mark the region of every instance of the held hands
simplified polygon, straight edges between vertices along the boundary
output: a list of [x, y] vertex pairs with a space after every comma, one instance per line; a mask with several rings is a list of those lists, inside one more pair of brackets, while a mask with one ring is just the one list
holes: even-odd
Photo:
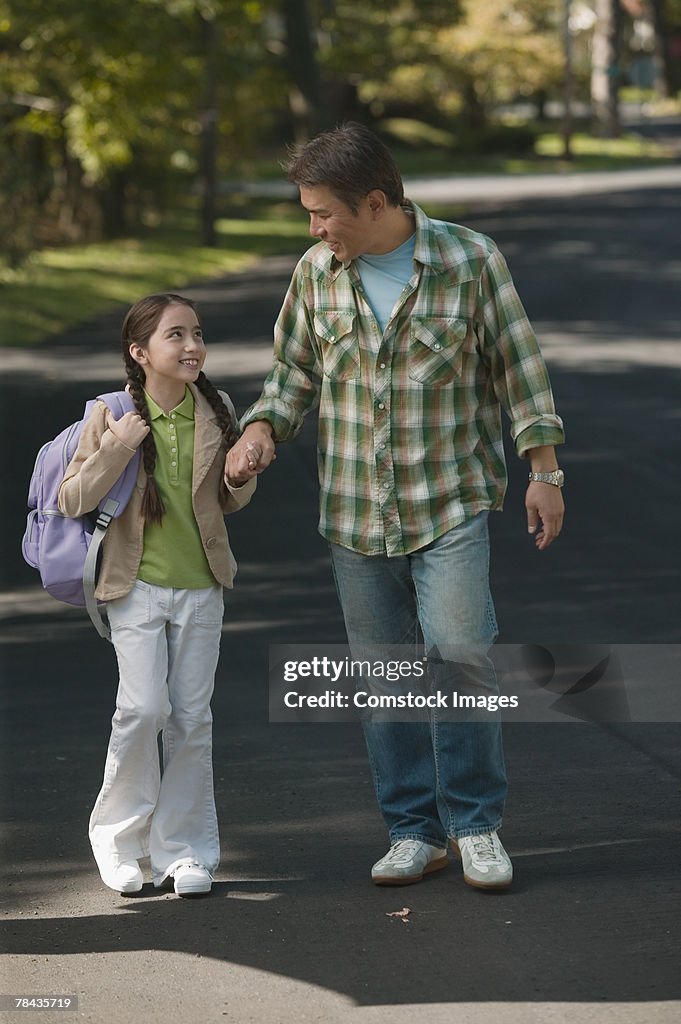
[[107, 427], [121, 443], [131, 450], [136, 450], [149, 432], [149, 427], [137, 412], [127, 412], [117, 421], [108, 410], [106, 421]]
[[534, 536], [537, 549], [541, 551], [546, 549], [558, 536], [562, 529], [564, 514], [564, 504], [560, 488], [550, 483], [538, 482], [531, 482], [528, 487], [525, 502], [527, 512], [528, 532]]
[[240, 439], [227, 453], [225, 465], [225, 480], [232, 486], [241, 486], [255, 476], [263, 472], [276, 458], [274, 441], [272, 439], [272, 426], [266, 421], [256, 421], [246, 427]]

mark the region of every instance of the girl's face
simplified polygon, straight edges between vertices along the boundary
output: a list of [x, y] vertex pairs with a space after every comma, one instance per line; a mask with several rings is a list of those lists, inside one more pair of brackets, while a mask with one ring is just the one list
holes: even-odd
[[174, 382], [178, 385], [196, 381], [205, 361], [206, 351], [203, 335], [196, 313], [191, 307], [181, 304], [172, 304], [166, 307], [155, 330], [144, 348], [134, 343], [130, 347], [130, 355], [144, 368], [147, 390], [153, 395], [153, 390], [166, 390]]

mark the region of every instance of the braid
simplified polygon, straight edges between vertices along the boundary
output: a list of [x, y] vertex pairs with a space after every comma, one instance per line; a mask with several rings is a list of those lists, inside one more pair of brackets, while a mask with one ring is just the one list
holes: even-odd
[[221, 429], [228, 449], [234, 445], [240, 436], [238, 422], [232, 416], [216, 388], [201, 370], [195, 383], [202, 395], [207, 399], [216, 415], [216, 418]]
[[126, 360], [126, 365], [129, 388], [136, 410], [150, 429], [142, 442], [141, 451], [143, 465], [147, 480], [142, 502], [142, 513], [146, 523], [161, 523], [165, 510], [163, 502], [155, 477], [156, 458], [157, 454], [151, 426], [151, 419], [144, 391], [145, 375], [143, 368], [129, 356]]

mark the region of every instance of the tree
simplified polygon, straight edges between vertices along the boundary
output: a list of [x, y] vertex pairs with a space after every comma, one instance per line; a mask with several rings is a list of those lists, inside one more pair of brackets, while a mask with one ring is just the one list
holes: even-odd
[[323, 99], [317, 53], [317, 44], [313, 34], [313, 25], [308, 0], [281, 0], [281, 5], [286, 41], [286, 62], [291, 81], [289, 95], [295, 138], [297, 142], [303, 142], [324, 125]]
[[[240, 159], [266, 119], [262, 112], [277, 106], [282, 78], [262, 45], [262, 23], [267, 7], [255, 0], [109, 0], [104, 4], [83, 4], [78, 0], [0, 0], [0, 73], [7, 88], [7, 99], [0, 107], [0, 164], [4, 187], [15, 198], [10, 205], [11, 232], [23, 250], [40, 241], [121, 233], [149, 207], [160, 207], [194, 180], [202, 202], [202, 238], [208, 245], [214, 241], [215, 196], [220, 163]], [[29, 159], [31, 189], [13, 174], [12, 165], [16, 152]], [[33, 233], [25, 228], [31, 220], [38, 225]], [[0, 243], [7, 245], [5, 229]]]
[[[474, 0], [460, 0], [458, 5], [398, 3], [389, 14], [384, 5], [369, 5], [353, 19], [348, 19], [353, 38], [347, 39], [342, 28], [335, 29], [334, 50], [336, 62], [364, 69], [362, 75], [357, 74], [359, 95], [377, 115], [383, 110], [420, 110], [437, 124], [451, 126], [459, 125], [463, 134], [474, 135], [482, 131], [494, 106], [551, 89], [559, 84], [562, 65], [559, 18], [556, 0], [487, 0], [483, 5]], [[348, 51], [355, 55], [351, 65], [347, 55]]]
[[600, 135], [611, 138], [619, 135], [621, 129], [619, 116], [618, 91], [621, 78], [620, 56], [621, 34], [621, 8], [619, 0], [595, 0], [596, 18], [592, 46], [591, 99], [594, 122], [596, 130]]

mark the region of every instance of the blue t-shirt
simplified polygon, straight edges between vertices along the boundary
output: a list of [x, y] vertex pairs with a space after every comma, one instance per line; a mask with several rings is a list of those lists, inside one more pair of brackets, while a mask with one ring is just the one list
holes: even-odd
[[384, 332], [393, 309], [405, 286], [412, 276], [416, 237], [415, 233], [400, 246], [391, 252], [383, 254], [363, 254], [357, 258], [357, 267], [369, 304]]

